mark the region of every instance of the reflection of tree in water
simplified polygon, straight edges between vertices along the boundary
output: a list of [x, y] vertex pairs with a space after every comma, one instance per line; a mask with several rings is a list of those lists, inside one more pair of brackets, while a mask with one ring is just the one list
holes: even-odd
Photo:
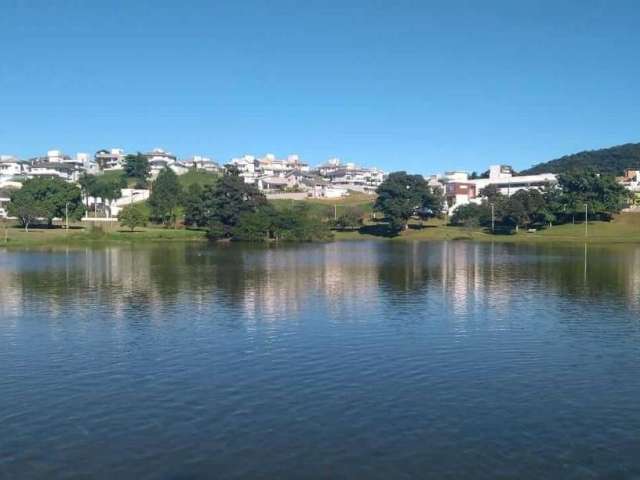
[[164, 244], [39, 252], [13, 252], [8, 254], [14, 263], [0, 270], [0, 299], [4, 309], [19, 309], [22, 302], [46, 301], [52, 313], [62, 314], [69, 305], [107, 305], [116, 316], [127, 312], [160, 315], [165, 307], [206, 308], [211, 312], [232, 309], [246, 317], [259, 319], [285, 316], [314, 306], [327, 309], [336, 319], [346, 317], [349, 310], [372, 308], [381, 300], [409, 306], [428, 301], [443, 301], [460, 314], [474, 307], [507, 312], [515, 301], [537, 295], [557, 294], [566, 299], [593, 301], [604, 296], [621, 296], [636, 308], [640, 308], [640, 249], [635, 247], [588, 246], [586, 261], [584, 247], [535, 246], [460, 242], [353, 242], [286, 246]]
[[637, 303], [640, 290], [640, 249], [633, 247], [589, 246], [585, 254], [584, 246], [565, 246], [506, 244], [488, 244], [450, 241], [444, 242], [387, 245], [376, 246], [378, 261], [378, 273], [381, 290], [387, 294], [390, 300], [404, 301], [406, 295], [421, 295], [428, 291], [441, 293], [455, 309], [464, 310], [471, 306], [491, 308], [508, 309], [512, 300], [545, 291], [576, 299], [583, 298], [589, 300], [605, 296], [627, 296], [630, 303]]
[[398, 242], [389, 244], [379, 243], [375, 245], [375, 252], [377, 271], [380, 286], [382, 290], [392, 296], [398, 295], [401, 297], [407, 294], [416, 293], [428, 289], [430, 285], [440, 280], [442, 275], [441, 267], [437, 262], [440, 248], [439, 244], [423, 242], [403, 243]]

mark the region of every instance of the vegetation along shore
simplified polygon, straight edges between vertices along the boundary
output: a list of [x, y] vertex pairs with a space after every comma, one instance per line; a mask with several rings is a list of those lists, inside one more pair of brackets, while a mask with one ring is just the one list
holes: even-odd
[[[559, 172], [553, 182], [534, 188], [525, 188], [509, 193], [491, 184], [480, 190], [475, 200], [461, 205], [452, 204], [451, 195], [421, 176], [400, 171], [388, 174], [373, 194], [351, 192], [349, 196], [335, 199], [309, 198], [301, 200], [284, 199], [270, 200], [255, 184], [247, 183], [236, 167], [229, 165], [221, 175], [195, 171], [179, 176], [170, 168], [165, 168], [151, 178], [148, 161], [141, 155], [131, 155], [123, 171], [96, 175], [84, 174], [77, 183], [69, 183], [58, 177], [36, 177], [25, 180], [21, 187], [12, 192], [7, 210], [12, 219], [2, 220], [0, 243], [9, 246], [31, 246], [115, 242], [183, 241], [236, 241], [272, 243], [370, 239], [393, 240], [461, 240], [515, 242], [566, 242], [621, 243], [640, 241], [640, 214], [622, 212], [633, 200], [631, 193], [610, 173], [601, 173], [591, 166]], [[144, 189], [145, 197], [122, 206], [116, 218], [90, 218], [98, 199], [107, 204], [112, 203], [124, 188]]]

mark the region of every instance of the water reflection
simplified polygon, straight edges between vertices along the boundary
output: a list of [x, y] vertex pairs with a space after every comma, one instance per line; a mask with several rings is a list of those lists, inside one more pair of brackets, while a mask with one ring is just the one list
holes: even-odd
[[506, 314], [514, 303], [543, 291], [547, 295], [589, 301], [605, 296], [622, 297], [629, 308], [638, 310], [640, 289], [640, 248], [633, 246], [606, 247], [594, 246], [574, 247], [507, 245], [457, 242], [428, 243], [337, 243], [269, 248], [232, 245], [216, 247], [185, 245], [160, 245], [142, 248], [121, 246], [99, 249], [23, 252], [5, 251], [0, 254], [0, 312], [4, 318], [15, 318], [25, 304], [45, 301], [51, 318], [63, 316], [68, 305], [107, 305], [115, 318], [122, 318], [125, 311], [133, 311], [159, 321], [164, 308], [186, 303], [192, 311], [218, 304], [241, 310], [248, 320], [274, 321], [285, 316], [291, 318], [310, 305], [322, 303], [335, 318], [351, 309], [378, 310], [381, 300], [406, 307], [416, 302], [439, 301], [457, 316], [468, 315], [479, 309], [489, 309], [497, 315]]
[[498, 471], [506, 478], [604, 478], [640, 475], [637, 451], [640, 339], [638, 320], [640, 284], [640, 248], [633, 246], [536, 246], [464, 243], [349, 242], [275, 247], [184, 245], [119, 246], [102, 249], [0, 252], [0, 478], [95, 478], [102, 471], [121, 478], [307, 478], [317, 476], [352, 478], [495, 478]]

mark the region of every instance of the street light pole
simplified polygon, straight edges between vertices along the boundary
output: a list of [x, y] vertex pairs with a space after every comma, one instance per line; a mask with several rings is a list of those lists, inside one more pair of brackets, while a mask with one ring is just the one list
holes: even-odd
[[70, 230], [69, 229], [69, 223], [68, 210], [69, 202], [66, 202], [65, 207], [65, 215], [66, 231]]

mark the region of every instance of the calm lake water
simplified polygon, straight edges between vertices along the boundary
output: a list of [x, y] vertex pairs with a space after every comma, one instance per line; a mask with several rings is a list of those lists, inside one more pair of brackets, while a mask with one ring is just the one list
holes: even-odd
[[0, 251], [0, 478], [204, 479], [209, 478], [480, 478], [638, 478], [640, 474], [640, 247], [559, 247], [463, 243], [349, 242], [269, 248], [240, 246], [164, 245], [57, 251]]

